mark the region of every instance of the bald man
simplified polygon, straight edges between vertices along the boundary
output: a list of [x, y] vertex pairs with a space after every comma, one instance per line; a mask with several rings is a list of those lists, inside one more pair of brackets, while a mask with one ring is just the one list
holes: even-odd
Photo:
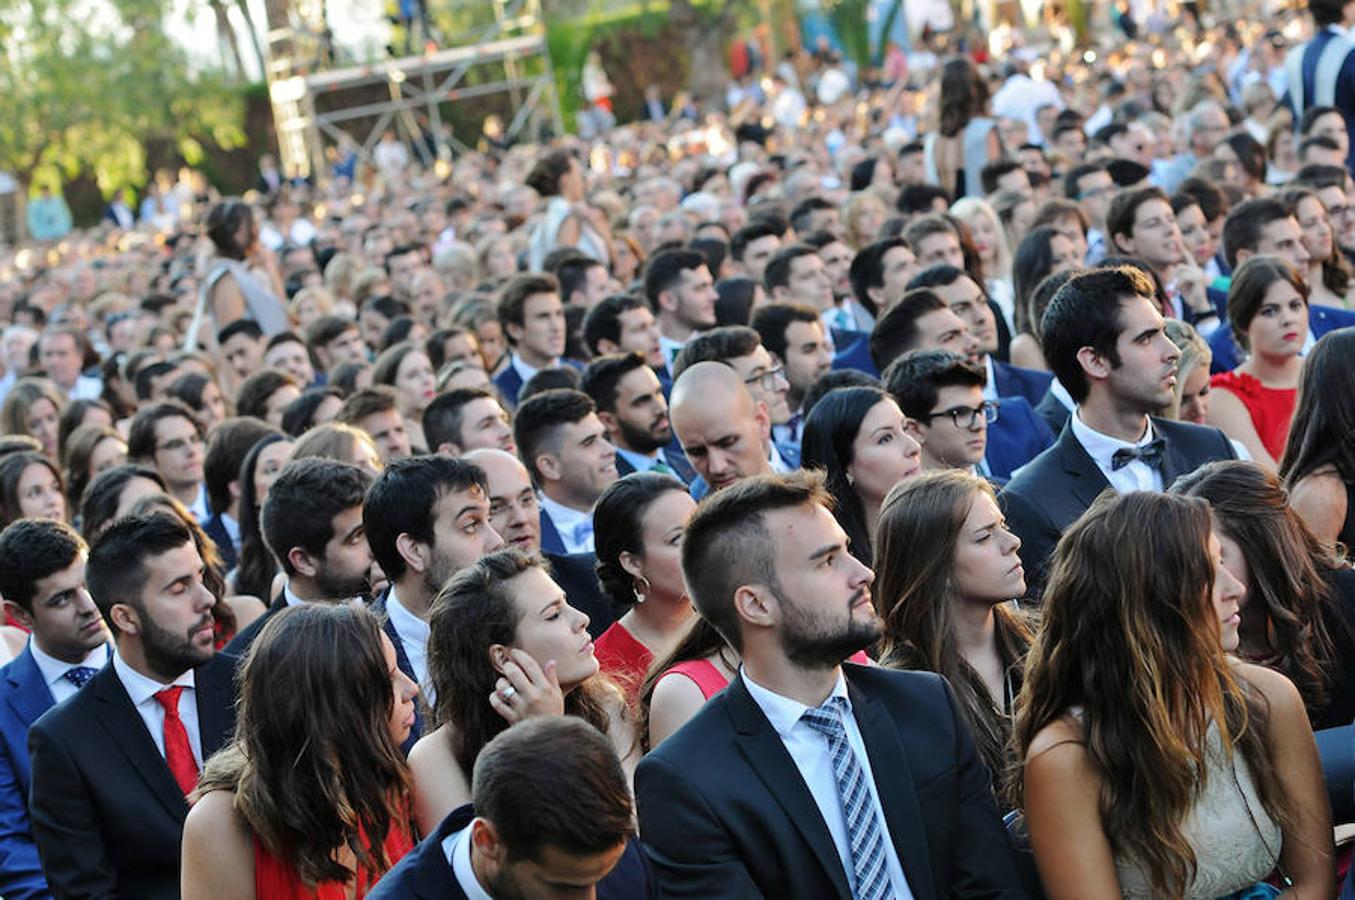
[[[525, 465], [514, 455], [499, 449], [484, 448], [467, 452], [461, 458], [475, 464], [485, 473], [490, 507], [489, 519], [492, 526], [502, 537], [508, 547], [531, 553], [540, 553], [540, 517], [538, 500]], [[596, 639], [616, 619], [612, 606], [602, 593], [595, 572], [596, 556], [592, 553], [566, 554], [541, 553], [549, 562], [553, 576], [564, 591], [570, 605], [585, 612], [589, 617], [588, 632]]]
[[700, 476], [691, 486], [691, 495], [698, 500], [712, 489], [717, 491], [746, 477], [774, 472], [769, 416], [765, 404], [754, 401], [738, 372], [725, 363], [705, 361], [686, 368], [675, 382], [670, 401], [670, 422], [689, 461]]

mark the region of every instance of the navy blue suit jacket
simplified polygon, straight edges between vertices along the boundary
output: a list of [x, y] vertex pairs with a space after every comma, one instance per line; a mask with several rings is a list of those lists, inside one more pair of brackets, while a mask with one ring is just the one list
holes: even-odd
[[1019, 468], [1029, 462], [1054, 443], [1055, 437], [1053, 432], [1025, 398], [1020, 396], [1001, 396], [998, 419], [988, 425], [985, 461], [991, 475], [1001, 479], [1008, 479]]
[[[999, 495], [999, 502], [1007, 519], [1009, 529], [1022, 539], [1019, 555], [1027, 572], [1028, 597], [1037, 600], [1042, 592], [1053, 550], [1064, 530], [1084, 513], [1095, 499], [1111, 486], [1105, 476], [1074, 435], [1071, 425], [1065, 427], [1055, 444], [1039, 456], [1010, 481]], [[1153, 417], [1152, 422], [1155, 434], [1166, 442], [1161, 468], [1164, 487], [1169, 488], [1175, 479], [1210, 461], [1235, 458], [1235, 451], [1226, 436], [1219, 429]]]
[[222, 521], [220, 513], [214, 513], [202, 526], [204, 531], [211, 539], [215, 545], [222, 560], [224, 571], [230, 571], [236, 567], [237, 555], [235, 547]]
[[562, 556], [568, 554], [561, 536], [545, 508], [541, 506], [539, 514], [540, 528], [540, 544], [542, 553]]
[[29, 649], [25, 650], [0, 671], [0, 895], [11, 900], [26, 900], [50, 897], [33, 838], [28, 811], [28, 799], [32, 778], [27, 742], [30, 726], [54, 704], [54, 699]]
[[1013, 397], [1023, 397], [1034, 408], [1046, 394], [1053, 379], [1052, 373], [1025, 368], [1006, 363], [994, 358], [993, 362], [994, 378], [996, 393], [1000, 398]]
[[1061, 433], [1071, 414], [1071, 409], [1070, 411], [1052, 391], [1047, 393], [1036, 406], [1036, 411], [1046, 423], [1054, 434]]
[[833, 370], [855, 369], [875, 378], [879, 378], [880, 373], [871, 356], [869, 348], [869, 333], [833, 329], [834, 345], [838, 348], [832, 363]]
[[[848, 877], [818, 806], [782, 740], [750, 694], [740, 674], [681, 729], [640, 761], [634, 780], [642, 838], [663, 897], [708, 900], [759, 898], [852, 899]], [[874, 777], [889, 834], [914, 898], [1022, 898], [1015, 860], [991, 791], [989, 774], [977, 755], [973, 740], [949, 685], [936, 674], [843, 664], [848, 693]]]
[[[518, 403], [518, 396], [525, 383], [512, 363], [510, 358], [509, 364], [496, 376], [492, 380], [510, 411], [515, 410]], [[561, 360], [561, 365], [577, 369], [583, 368], [583, 364], [573, 359], [565, 358]]]
[[[1311, 40], [1290, 51], [1290, 53], [1302, 53], [1301, 65], [1303, 108], [1297, 108], [1292, 86], [1282, 100], [1292, 109], [1296, 123], [1308, 108], [1317, 105], [1315, 97], [1318, 64], [1325, 47], [1336, 36], [1329, 28], [1322, 28]], [[1338, 73], [1334, 94], [1334, 102], [1344, 116], [1351, 141], [1351, 153], [1345, 163], [1348, 169], [1355, 165], [1355, 53], [1348, 53]]]
[[[682, 450], [675, 436], [671, 443], [659, 451], [662, 460], [684, 484], [690, 485], [697, 475]], [[616, 464], [619, 476], [623, 477], [637, 471], [628, 459], [619, 452], [616, 456]]]
[[[428, 836], [388, 872], [367, 896], [368, 900], [465, 900], [465, 895], [441, 847], [447, 838], [469, 826], [474, 817], [473, 806], [465, 805], [455, 810], [444, 819], [433, 834]], [[636, 841], [631, 839], [618, 863], [609, 874], [597, 884], [597, 900], [646, 900], [655, 896], [654, 885], [647, 862]]]
[[[1210, 372], [1217, 373], [1231, 371], [1241, 363], [1231, 329], [1225, 321], [1210, 337], [1208, 342], [1213, 355]], [[1322, 305], [1310, 304], [1309, 311], [1309, 326], [1315, 338], [1319, 339], [1327, 333], [1336, 329], [1355, 326], [1355, 312]]]
[[[388, 587], [371, 604], [371, 610], [380, 617], [383, 623], [383, 627], [395, 650], [397, 658], [397, 665], [401, 672], [417, 684], [420, 683], [404, 647], [402, 641], [388, 615], [386, 607], [390, 588]], [[423, 733], [425, 719], [423, 714], [425, 702], [421, 698], [415, 705], [415, 721], [408, 737], [401, 747], [406, 756]]]

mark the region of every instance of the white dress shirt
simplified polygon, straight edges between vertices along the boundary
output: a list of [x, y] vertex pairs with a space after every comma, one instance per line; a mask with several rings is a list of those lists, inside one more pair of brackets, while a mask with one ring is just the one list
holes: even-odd
[[655, 450], [652, 454], [646, 455], [614, 444], [617, 455], [623, 458], [633, 467], [636, 472], [648, 472], [657, 464], [662, 463], [668, 466], [661, 458], [659, 450]]
[[112, 662], [114, 670], [146, 727], [160, 755], [165, 756], [164, 737], [165, 710], [155, 696], [159, 691], [172, 686], [180, 686], [184, 688], [179, 697], [178, 704], [179, 716], [186, 731], [195, 761], [201, 770], [203, 760], [195, 688], [194, 672], [191, 668], [167, 685], [137, 672], [115, 651]]
[[982, 390], [982, 396], [985, 401], [997, 402], [999, 399], [994, 366], [991, 354], [984, 354], [984, 363], [986, 378], [985, 384]]
[[560, 536], [566, 551], [571, 554], [594, 552], [594, 537], [592, 511], [581, 511], [565, 506], [542, 493], [539, 496], [539, 504], [549, 517]]
[[1082, 422], [1079, 408], [1071, 414], [1070, 423], [1074, 436], [1106, 477], [1111, 487], [1119, 493], [1138, 491], [1162, 491], [1164, 487], [1161, 471], [1136, 458], [1117, 470], [1113, 468], [1113, 454], [1120, 449], [1136, 449], [1150, 443], [1155, 437], [1151, 421], [1147, 419], [1147, 426], [1143, 435], [1138, 441], [1131, 443], [1098, 432]]
[[415, 679], [430, 708], [434, 705], [436, 700], [435, 693], [428, 684], [427, 657], [427, 647], [430, 631], [428, 623], [418, 617], [401, 604], [397, 596], [395, 587], [393, 585], [387, 594], [387, 615], [399, 639], [415, 675]]
[[441, 848], [451, 867], [455, 878], [468, 900], [494, 900], [482, 886], [475, 875], [471, 861], [471, 825], [466, 827], [447, 836], [441, 843]]
[[666, 364], [671, 369], [672, 364], [678, 354], [685, 345], [686, 341], [678, 341], [670, 338], [660, 333], [659, 340], [662, 354]]
[[284, 582], [283, 593], [283, 597], [285, 604], [289, 607], [306, 605], [310, 602], [300, 597], [294, 593], [290, 586], [290, 581]]
[[106, 643], [91, 650], [83, 660], [75, 664], [68, 664], [51, 656], [40, 649], [36, 641], [30, 636], [28, 646], [35, 663], [43, 677], [55, 703], [60, 703], [77, 693], [78, 689], [75, 684], [64, 677], [68, 670], [82, 666], [100, 670], [107, 662], [111, 653], [110, 644]]
[[212, 516], [207, 490], [204, 483], [200, 483], [199, 490], [197, 496], [193, 503], [189, 508], [189, 512], [193, 515], [197, 523], [201, 525], [206, 523]]
[[[540, 370], [526, 363], [515, 351], [510, 354], [510, 365], [518, 374], [524, 385]], [[551, 366], [558, 366], [560, 362], [558, 359], [551, 362]]]
[[790, 465], [779, 452], [775, 442], [769, 442], [770, 449], [769, 458], [772, 469], [775, 473], [782, 474], [788, 474], [797, 471], [795, 467]]
[[101, 397], [103, 390], [103, 383], [101, 379], [93, 376], [79, 375], [68, 394], [70, 400], [93, 400]]
[[[741, 667], [740, 672], [749, 693], [776, 731], [810, 792], [831, 835], [846, 874], [847, 881], [855, 893], [855, 872], [846, 823], [827, 738], [801, 719], [809, 706], [775, 693], [753, 681]], [[853, 714], [842, 717], [846, 738], [860, 765], [883, 838], [888, 875], [896, 900], [909, 900], [913, 897], [902, 868], [879, 798], [879, 794], [861, 733]], [[845, 698], [849, 712], [851, 705], [844, 676], [840, 673], [830, 696]]]

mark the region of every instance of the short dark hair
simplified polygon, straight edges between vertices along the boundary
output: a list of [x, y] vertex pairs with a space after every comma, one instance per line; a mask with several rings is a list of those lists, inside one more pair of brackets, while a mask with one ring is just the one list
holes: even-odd
[[637, 352], [631, 352], [600, 356], [591, 361], [584, 370], [580, 382], [579, 389], [589, 396], [598, 411], [615, 412], [618, 393], [619, 382], [631, 372], [648, 366], [645, 357]]
[[1232, 269], [1238, 266], [1237, 254], [1241, 250], [1256, 251], [1264, 228], [1276, 220], [1290, 218], [1292, 214], [1289, 209], [1280, 199], [1273, 197], [1260, 197], [1245, 201], [1232, 209], [1225, 219], [1222, 234], [1222, 241], [1226, 261]]
[[508, 324], [524, 326], [525, 304], [528, 298], [540, 294], [560, 295], [560, 284], [553, 275], [541, 273], [515, 275], [501, 291], [497, 301], [497, 312], [500, 323], [505, 329], [506, 336]]
[[487, 495], [487, 481], [483, 470], [468, 461], [436, 455], [428, 455], [391, 460], [368, 491], [364, 505], [363, 520], [370, 548], [382, 570], [393, 583], [403, 577], [407, 567], [396, 546], [398, 535], [406, 533], [418, 541], [430, 543], [434, 540], [434, 507], [445, 494], [478, 488]]
[[1314, 163], [1302, 166], [1290, 184], [1294, 187], [1308, 187], [1317, 190], [1332, 187], [1338, 187], [1345, 190], [1351, 181], [1351, 174], [1345, 167]]
[[888, 251], [897, 247], [910, 249], [910, 245], [901, 236], [876, 241], [861, 249], [854, 257], [849, 268], [849, 278], [855, 298], [867, 309], [878, 313], [877, 305], [867, 292], [871, 288], [883, 287], [883, 274], [884, 258]]
[[238, 335], [244, 335], [255, 341], [262, 339], [263, 333], [259, 324], [254, 319], [242, 318], [227, 325], [218, 332], [217, 339], [218, 344], [224, 344]]
[[749, 244], [764, 237], [781, 237], [784, 229], [779, 230], [771, 224], [764, 220], [755, 220], [736, 231], [730, 240], [730, 254], [732, 259], [737, 262], [742, 262], [744, 255]]
[[300, 547], [312, 556], [323, 557], [328, 542], [334, 537], [333, 520], [338, 514], [363, 504], [365, 496], [374, 479], [369, 469], [352, 464], [323, 458], [311, 457], [288, 462], [271, 486], [260, 512], [260, 526], [265, 544], [288, 576], [295, 575], [295, 569], [288, 557], [291, 547]]
[[288, 385], [301, 388], [294, 376], [280, 369], [266, 368], [249, 375], [241, 385], [237, 394], [236, 403], [237, 413], [241, 416], [251, 416], [261, 420], [266, 417], [268, 400], [278, 390]]
[[327, 399], [332, 397], [342, 402], [345, 394], [337, 388], [329, 386], [307, 388], [284, 409], [281, 424], [283, 432], [294, 438], [299, 437], [315, 425], [314, 417], [321, 404]]
[[1104, 162], [1092, 162], [1081, 164], [1070, 169], [1064, 177], [1063, 191], [1065, 199], [1076, 200], [1082, 199], [1079, 183], [1082, 178], [1100, 172], [1106, 172], [1107, 168]]
[[313, 322], [306, 328], [305, 335], [306, 343], [313, 348], [322, 348], [337, 339], [348, 331], [358, 329], [357, 323], [349, 319], [333, 315], [326, 315]]
[[607, 297], [587, 312], [583, 322], [583, 336], [585, 345], [592, 354], [597, 355], [601, 353], [600, 342], [605, 339], [619, 346], [621, 341], [621, 327], [620, 318], [624, 313], [641, 308], [650, 308], [644, 300], [629, 294], [618, 294]]
[[1041, 325], [1041, 346], [1052, 372], [1077, 403], [1084, 402], [1091, 387], [1077, 357], [1079, 350], [1088, 346], [1115, 366], [1120, 365], [1117, 342], [1122, 326], [1121, 308], [1125, 297], [1137, 296], [1152, 300], [1155, 293], [1151, 280], [1135, 267], [1122, 266], [1114, 268], [1099, 268], [1073, 277], [1056, 292], [1044, 314]]
[[876, 367], [882, 371], [894, 360], [903, 353], [914, 348], [918, 337], [917, 321], [924, 315], [937, 310], [948, 309], [948, 305], [944, 299], [929, 289], [908, 290], [899, 302], [890, 307], [878, 321], [869, 338], [869, 350]]
[[278, 433], [277, 429], [256, 418], [242, 416], [224, 420], [213, 429], [204, 460], [204, 475], [210, 508], [213, 513], [222, 513], [231, 505], [230, 483], [239, 479], [243, 461], [255, 443], [266, 435]]
[[1285, 260], [1276, 257], [1263, 255], [1251, 257], [1233, 272], [1227, 300], [1227, 311], [1228, 321], [1235, 341], [1241, 349], [1251, 351], [1247, 332], [1251, 323], [1260, 311], [1271, 286], [1280, 281], [1287, 282], [1307, 304], [1310, 291], [1303, 277]]
[[1297, 157], [1301, 162], [1305, 161], [1313, 149], [1339, 152], [1340, 146], [1336, 140], [1325, 135], [1313, 135], [1303, 138], [1299, 143], [1297, 149]]
[[795, 259], [807, 256], [817, 256], [817, 250], [806, 244], [799, 243], [781, 248], [770, 260], [764, 270], [763, 280], [764, 286], [770, 295], [776, 287], [788, 287], [790, 279], [792, 266]]
[[903, 237], [915, 252], [922, 241], [933, 234], [948, 234], [954, 236], [959, 240], [959, 233], [955, 223], [944, 214], [928, 214], [915, 219], [908, 223], [904, 230]]
[[1109, 205], [1106, 216], [1106, 228], [1111, 247], [1118, 253], [1120, 249], [1113, 239], [1118, 235], [1132, 236], [1133, 228], [1137, 210], [1141, 205], [1152, 200], [1160, 200], [1169, 205], [1170, 201], [1166, 194], [1160, 188], [1153, 186], [1118, 191], [1113, 197]]
[[881, 387], [881, 380], [856, 368], [832, 369], [821, 375], [806, 393], [801, 410], [803, 417], [807, 418], [815, 405], [826, 395], [836, 389], [851, 387]]
[[397, 392], [388, 385], [375, 385], [355, 392], [346, 399], [335, 418], [338, 422], [355, 425], [368, 416], [398, 408], [399, 398]]
[[135, 394], [139, 402], [151, 399], [154, 379], [160, 378], [171, 373], [176, 372], [178, 368], [177, 364], [166, 361], [156, 361], [148, 364], [138, 370], [132, 380]]
[[984, 165], [980, 173], [980, 177], [982, 188], [985, 194], [990, 194], [998, 190], [999, 182], [1001, 178], [1013, 172], [1025, 170], [1022, 164], [1018, 161], [1009, 157], [1002, 157]]
[[476, 758], [471, 778], [472, 802], [477, 814], [491, 823], [507, 850], [507, 860], [539, 860], [548, 846], [570, 854], [598, 854], [612, 850], [633, 835], [632, 794], [611, 742], [597, 729], [577, 716], [534, 717], [502, 732], [487, 743]]
[[670, 365], [670, 372], [674, 381], [687, 369], [699, 362], [708, 361], [728, 362], [728, 360], [748, 355], [754, 352], [761, 342], [760, 336], [752, 327], [732, 325], [715, 328], [695, 336], [686, 343]]
[[1329, 114], [1336, 114], [1344, 119], [1345, 115], [1338, 107], [1327, 105], [1315, 105], [1307, 108], [1299, 119], [1297, 125], [1298, 134], [1305, 137], [1313, 127], [1318, 119]]
[[921, 419], [929, 416], [938, 399], [940, 389], [951, 386], [984, 388], [987, 381], [985, 369], [978, 364], [950, 351], [938, 350], [916, 350], [904, 354], [886, 368], [881, 377], [885, 390], [896, 400], [902, 412], [910, 418]]
[[791, 324], [797, 322], [822, 325], [822, 321], [817, 310], [807, 304], [783, 302], [765, 304], [756, 310], [753, 315], [751, 326], [759, 334], [762, 344], [771, 354], [784, 361], [788, 345], [786, 333]]
[[519, 404], [532, 396], [549, 390], [578, 388], [580, 376], [578, 370], [568, 365], [542, 367], [530, 377], [519, 390], [517, 400]]
[[196, 433], [201, 436], [201, 427], [188, 408], [177, 401], [163, 401], [138, 411], [133, 418], [129, 429], [128, 446], [128, 456], [134, 460], [153, 460], [156, 452], [156, 426], [162, 420], [175, 417], [182, 417], [191, 423]]
[[814, 212], [837, 209], [831, 202], [820, 196], [811, 196], [802, 200], [793, 207], [789, 216], [790, 225], [797, 233], [802, 234], [807, 231]]
[[[946, 287], [954, 283], [963, 277], [971, 277], [966, 270], [947, 264], [941, 263], [924, 268], [908, 282], [907, 289]], [[984, 291], [981, 284], [979, 290]]]
[[300, 335], [292, 331], [282, 331], [271, 336], [265, 344], [265, 354], [269, 351], [278, 346], [290, 342], [299, 343], [302, 347], [306, 347], [306, 343]]
[[[581, 391], [572, 389], [552, 389], [537, 394], [522, 402], [517, 409], [514, 419], [514, 441], [534, 483], [540, 485], [540, 475], [535, 460], [541, 452], [558, 452], [558, 434], [561, 426], [577, 423], [596, 410], [591, 398]], [[549, 450], [545, 449], [550, 445], [557, 445]]]
[[120, 604], [131, 606], [139, 612], [144, 612], [141, 595], [147, 582], [146, 560], [195, 542], [193, 535], [179, 516], [165, 512], [158, 512], [150, 515], [124, 517], [110, 524], [94, 541], [87, 567], [87, 585], [94, 600], [109, 627], [116, 633], [117, 629], [111, 617], [111, 607]]
[[587, 272], [592, 269], [604, 265], [594, 258], [581, 253], [563, 261], [555, 268], [553, 273], [558, 280], [562, 302], [568, 303], [569, 299], [575, 291], [582, 290], [586, 284]]
[[660, 251], [649, 259], [643, 273], [644, 293], [654, 311], [659, 311], [659, 296], [670, 289], [681, 279], [683, 272], [690, 271], [707, 266], [706, 257], [697, 251], [679, 248]]
[[831, 509], [831, 502], [820, 472], [798, 471], [788, 475], [758, 475], [745, 478], [710, 496], [699, 506], [687, 525], [681, 553], [682, 569], [694, 604], [703, 618], [716, 628], [735, 651], [742, 651], [741, 632], [733, 595], [740, 586], [759, 582], [780, 590], [775, 568], [775, 544], [765, 522], [766, 513], [816, 503]]
[[487, 388], [475, 387], [457, 388], [436, 396], [424, 410], [421, 422], [426, 444], [430, 452], [435, 452], [444, 443], [451, 443], [464, 447], [461, 433], [464, 422], [464, 408], [470, 403], [478, 399], [487, 398], [501, 404], [496, 395]]
[[900, 192], [895, 203], [897, 212], [905, 216], [919, 215], [932, 212], [936, 201], [942, 199], [948, 206], [951, 200], [950, 195], [946, 190], [937, 185], [923, 183], [906, 185]]
[[0, 532], [0, 595], [31, 614], [38, 582], [70, 566], [80, 554], [88, 551], [85, 542], [67, 523], [46, 519], [19, 519]]
[[1188, 178], [1178, 187], [1178, 196], [1185, 195], [1195, 198], [1207, 222], [1211, 222], [1228, 212], [1228, 203], [1227, 196], [1213, 182], [1203, 178]]

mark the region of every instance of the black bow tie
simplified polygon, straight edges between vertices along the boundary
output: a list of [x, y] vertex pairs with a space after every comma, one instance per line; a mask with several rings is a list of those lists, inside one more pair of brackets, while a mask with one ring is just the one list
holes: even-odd
[[1160, 468], [1165, 448], [1165, 440], [1158, 438], [1136, 448], [1124, 448], [1116, 450], [1112, 457], [1112, 470], [1116, 472], [1136, 459], [1141, 461], [1154, 468]]

